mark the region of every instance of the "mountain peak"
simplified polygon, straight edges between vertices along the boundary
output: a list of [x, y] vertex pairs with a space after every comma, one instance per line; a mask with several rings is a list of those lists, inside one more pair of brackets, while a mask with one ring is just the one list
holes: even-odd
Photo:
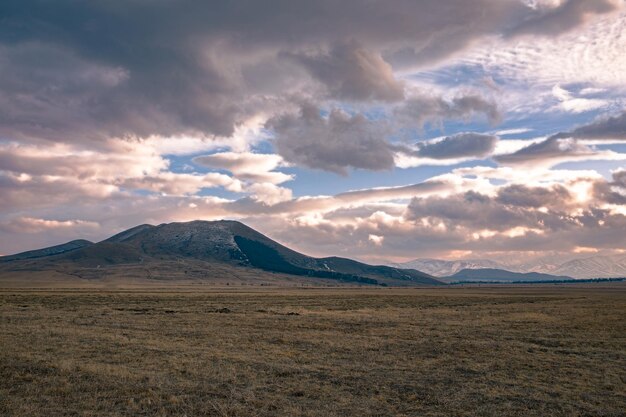
[[[191, 262], [198, 271], [214, 269], [214, 265], [221, 265], [225, 268], [240, 267], [254, 268], [272, 272], [366, 284], [394, 284], [398, 285], [425, 284], [441, 284], [441, 282], [426, 274], [416, 270], [394, 268], [386, 266], [372, 266], [348, 259], [335, 257], [318, 259], [294, 251], [267, 237], [239, 221], [232, 220], [196, 221], [165, 223], [156, 226], [147, 224], [140, 225], [121, 232], [99, 243], [48, 258], [45, 268], [60, 262], [89, 269], [97, 269], [100, 275], [105, 273], [103, 267], [128, 268], [140, 269], [152, 277], [154, 268], [164, 270], [163, 264], [167, 264], [168, 268], [185, 269], [184, 265]], [[200, 273], [206, 278], [206, 273]]]

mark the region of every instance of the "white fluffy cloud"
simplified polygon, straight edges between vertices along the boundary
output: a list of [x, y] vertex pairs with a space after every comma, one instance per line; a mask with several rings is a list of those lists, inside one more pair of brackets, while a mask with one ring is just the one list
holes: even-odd
[[623, 91], [626, 81], [626, 75], [620, 69], [626, 65], [626, 58], [623, 53], [626, 48], [626, 13], [622, 2], [614, 2], [622, 12], [593, 19], [591, 23], [577, 30], [552, 39], [548, 42], [537, 42], [534, 37], [523, 38], [513, 42], [509, 39], [498, 40], [474, 51], [470, 57], [464, 58], [465, 62], [482, 66], [500, 78], [529, 80], [533, 83], [541, 83], [553, 86], [563, 82], [574, 83], [588, 83], [595, 88], [616, 88]]
[[99, 224], [96, 222], [72, 219], [73, 220], [50, 220], [38, 218], [26, 217], [18, 217], [9, 222], [0, 224], [0, 228], [11, 232], [20, 233], [39, 233], [57, 229], [70, 229], [74, 230], [95, 229], [99, 228]]
[[288, 166], [281, 156], [274, 154], [262, 154], [247, 152], [222, 152], [214, 154], [196, 157], [192, 160], [197, 164], [211, 168], [218, 169], [223, 169], [231, 172], [236, 178], [258, 182], [277, 184], [292, 180], [293, 176], [275, 170], [280, 167]]

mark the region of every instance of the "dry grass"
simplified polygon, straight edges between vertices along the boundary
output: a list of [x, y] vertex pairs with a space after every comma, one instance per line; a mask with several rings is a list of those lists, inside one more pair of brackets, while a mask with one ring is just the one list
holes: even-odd
[[626, 402], [626, 285], [585, 285], [409, 289], [283, 289], [110, 291], [102, 290], [0, 291], [0, 415], [5, 416], [444, 416], [625, 416]]

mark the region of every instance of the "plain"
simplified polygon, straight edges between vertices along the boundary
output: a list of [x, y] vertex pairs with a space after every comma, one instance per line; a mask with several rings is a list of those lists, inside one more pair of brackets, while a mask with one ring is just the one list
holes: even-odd
[[266, 288], [245, 286], [222, 288], [199, 286], [133, 289], [5, 289], [0, 291], [0, 415], [7, 416], [487, 416], [625, 416], [626, 403], [626, 285], [620, 284], [410, 288]]

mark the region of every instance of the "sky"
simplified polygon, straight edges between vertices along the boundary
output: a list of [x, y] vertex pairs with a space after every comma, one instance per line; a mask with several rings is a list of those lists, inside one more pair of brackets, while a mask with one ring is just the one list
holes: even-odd
[[626, 249], [626, 6], [622, 0], [268, 0], [264, 1], [136, 0], [51, 1], [38, 0], [4, 0], [0, 5], [0, 255], [86, 238], [96, 242], [135, 225], [196, 220], [237, 219], [293, 248], [315, 256], [339, 255], [373, 262], [434, 258], [532, 259], [549, 253], [565, 256], [623, 253]]

